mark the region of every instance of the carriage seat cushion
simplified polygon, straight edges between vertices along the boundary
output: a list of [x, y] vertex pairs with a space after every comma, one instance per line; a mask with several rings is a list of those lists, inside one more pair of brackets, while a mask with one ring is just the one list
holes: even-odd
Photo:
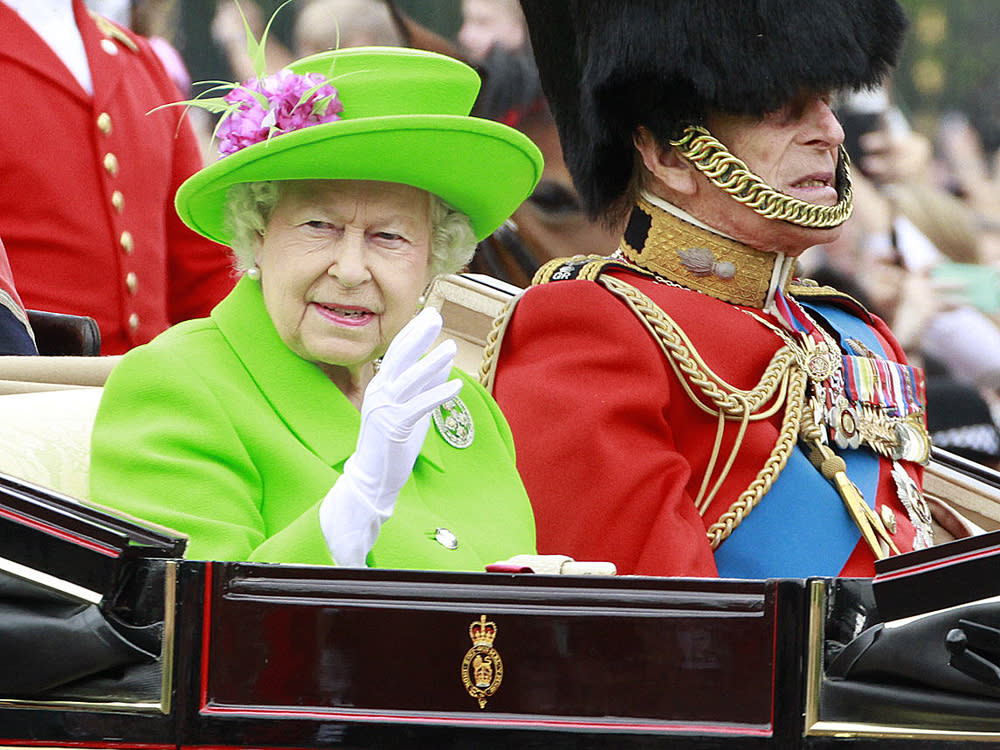
[[103, 389], [96, 387], [72, 388], [0, 395], [0, 422], [4, 427], [0, 432], [0, 471], [39, 485], [53, 489], [77, 499], [88, 499], [90, 440], [92, 426]]
[[522, 290], [500, 280], [479, 274], [454, 274], [437, 277], [426, 292], [426, 303], [440, 310], [444, 323], [438, 342], [447, 339], [453, 339], [457, 343], [456, 366], [474, 377], [478, 375], [495, 318], [503, 312], [508, 302]]

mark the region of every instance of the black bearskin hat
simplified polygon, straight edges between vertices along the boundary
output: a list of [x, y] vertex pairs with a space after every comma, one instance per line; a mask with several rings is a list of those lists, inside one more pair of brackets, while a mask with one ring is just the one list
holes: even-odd
[[633, 168], [632, 134], [639, 125], [647, 126], [658, 139], [676, 138], [687, 124], [702, 124], [707, 111], [759, 116], [777, 110], [804, 90], [829, 91], [874, 87], [894, 65], [906, 26], [905, 15], [895, 0], [521, 0], [543, 86], [558, 124], [567, 165], [592, 217], [604, 214], [625, 196]]

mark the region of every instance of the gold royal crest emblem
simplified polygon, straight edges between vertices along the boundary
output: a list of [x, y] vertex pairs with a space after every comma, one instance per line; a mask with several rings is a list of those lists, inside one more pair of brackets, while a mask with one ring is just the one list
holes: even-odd
[[469, 633], [473, 646], [466, 652], [462, 665], [462, 680], [468, 693], [478, 700], [480, 709], [484, 708], [488, 698], [499, 689], [503, 676], [503, 665], [501, 657], [493, 645], [498, 629], [496, 623], [486, 620], [486, 615], [481, 615], [479, 620], [469, 625]]

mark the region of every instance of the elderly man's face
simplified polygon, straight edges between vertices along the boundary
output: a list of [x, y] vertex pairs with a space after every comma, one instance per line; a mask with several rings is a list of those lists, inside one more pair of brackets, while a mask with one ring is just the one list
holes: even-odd
[[406, 185], [365, 181], [320, 180], [287, 182], [272, 213], [257, 256], [265, 305], [282, 340], [298, 355], [321, 366], [336, 381], [341, 371], [354, 372], [383, 353], [391, 340], [415, 313], [420, 295], [428, 282], [431, 241], [430, 197], [427, 192]]
[[[778, 191], [812, 204], [834, 206], [838, 199], [835, 178], [839, 147], [844, 137], [843, 129], [831, 110], [828, 98], [818, 95], [802, 95], [780, 110], [761, 119], [720, 114], [708, 117], [706, 123], [710, 132], [770, 186]], [[786, 222], [766, 219], [738, 203], [705, 180], [696, 202], [689, 210], [708, 224], [758, 249], [783, 252], [795, 256], [811, 245], [830, 240], [840, 229], [825, 230], [805, 229]]]

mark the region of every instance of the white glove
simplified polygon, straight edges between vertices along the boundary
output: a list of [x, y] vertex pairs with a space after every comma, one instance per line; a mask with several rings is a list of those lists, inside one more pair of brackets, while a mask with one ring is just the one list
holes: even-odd
[[391, 343], [376, 374], [366, 388], [361, 407], [361, 424], [355, 451], [345, 464], [344, 471], [320, 505], [320, 525], [333, 559], [339, 566], [364, 566], [366, 556], [374, 545], [381, 526], [392, 514], [398, 494], [409, 478], [429, 427], [432, 411], [461, 391], [462, 380], [447, 381], [457, 349], [453, 340], [445, 341], [421, 358], [440, 333], [442, 320], [438, 310], [429, 307], [424, 309], [401, 330]]

